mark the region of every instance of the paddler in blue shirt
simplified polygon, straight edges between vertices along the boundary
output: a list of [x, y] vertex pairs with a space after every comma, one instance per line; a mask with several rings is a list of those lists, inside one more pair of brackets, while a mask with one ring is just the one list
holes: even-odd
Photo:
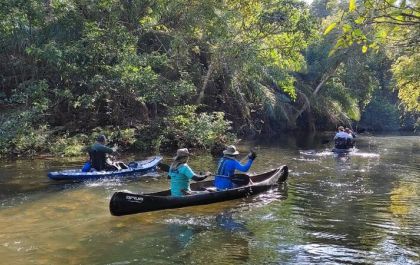
[[239, 153], [234, 145], [230, 145], [223, 151], [223, 155], [224, 154], [219, 163], [216, 177], [215, 178], [215, 185], [217, 189], [228, 189], [236, 187], [235, 183], [232, 182], [232, 176], [234, 176], [235, 170], [243, 172], [247, 172], [250, 168], [252, 164], [256, 157], [256, 153], [252, 151], [248, 156], [248, 161], [244, 164], [242, 164], [238, 161], [236, 159]]
[[198, 181], [202, 181], [210, 175], [210, 172], [208, 172], [204, 175], [195, 174], [193, 170], [187, 164], [190, 154], [187, 148], [177, 149], [177, 153], [172, 164], [171, 164], [168, 175], [170, 177], [171, 195], [177, 197], [185, 195], [189, 195], [193, 193], [190, 188], [190, 180]]

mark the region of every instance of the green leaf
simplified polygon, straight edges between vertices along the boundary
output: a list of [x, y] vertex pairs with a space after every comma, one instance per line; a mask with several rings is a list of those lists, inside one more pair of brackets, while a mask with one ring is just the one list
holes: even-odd
[[364, 17], [358, 17], [357, 20], [356, 18], [354, 22], [357, 24], [362, 24], [364, 21]]
[[352, 31], [352, 26], [349, 24], [344, 24], [342, 28], [344, 33]]
[[367, 52], [368, 48], [366, 45], [363, 45], [362, 48], [362, 52], [365, 53]]
[[331, 24], [325, 29], [324, 34], [325, 35], [326, 35], [336, 27], [337, 23], [335, 22]]
[[352, 33], [353, 36], [359, 37], [363, 35], [363, 32], [359, 29], [355, 29]]
[[356, 10], [356, 0], [350, 0], [349, 3], [349, 11], [352, 12]]

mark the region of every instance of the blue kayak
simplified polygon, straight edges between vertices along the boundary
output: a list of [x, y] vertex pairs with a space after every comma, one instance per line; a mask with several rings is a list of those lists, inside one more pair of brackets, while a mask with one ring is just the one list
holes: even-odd
[[115, 171], [100, 171], [82, 172], [82, 169], [74, 169], [51, 172], [47, 173], [49, 178], [55, 180], [77, 180], [79, 181], [84, 180], [88, 180], [104, 178], [115, 178], [127, 176], [132, 176], [144, 174], [156, 171], [158, 165], [163, 158], [160, 156], [155, 156], [148, 159], [140, 161], [135, 161], [128, 164], [128, 168]]

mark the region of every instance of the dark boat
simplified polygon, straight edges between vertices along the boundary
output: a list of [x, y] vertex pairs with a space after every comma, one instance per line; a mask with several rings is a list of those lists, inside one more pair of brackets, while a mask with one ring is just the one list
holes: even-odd
[[68, 180], [79, 181], [96, 179], [107, 178], [117, 178], [129, 176], [133, 176], [140, 175], [151, 172], [156, 171], [158, 165], [163, 158], [160, 156], [154, 156], [148, 159], [140, 161], [135, 161], [128, 164], [128, 168], [115, 171], [100, 171], [84, 172], [80, 169], [73, 169], [54, 172], [49, 172], [48, 175], [49, 178], [55, 180]]
[[268, 190], [282, 182], [286, 181], [288, 176], [288, 167], [284, 165], [280, 167], [261, 174], [250, 176], [243, 174], [238, 174], [237, 176], [244, 175], [252, 180], [248, 185], [226, 190], [216, 190], [213, 185], [213, 180], [209, 181], [196, 182], [191, 184], [191, 191], [203, 191], [203, 193], [181, 196], [183, 197], [172, 197], [169, 190], [147, 194], [135, 194], [123, 192], [117, 192], [113, 194], [109, 205], [111, 214], [115, 216], [119, 216], [159, 210], [185, 207], [189, 206], [209, 204], [224, 201], [236, 199], [260, 193]]
[[333, 148], [332, 151], [333, 152], [337, 154], [347, 154], [355, 150], [354, 149], [353, 147], [349, 148]]

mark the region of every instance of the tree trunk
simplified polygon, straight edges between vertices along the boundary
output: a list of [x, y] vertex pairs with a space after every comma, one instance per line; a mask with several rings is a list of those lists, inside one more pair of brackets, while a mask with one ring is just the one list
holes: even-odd
[[52, 11], [51, 0], [44, 0], [45, 11], [46, 15], [46, 21], [49, 22], [52, 20], [52, 13], [53, 13]]
[[[329, 79], [333, 76], [340, 65], [341, 63], [342, 62], [338, 61], [337, 62], [331, 70], [323, 74], [320, 81], [313, 92], [312, 91], [311, 97], [312, 99], [315, 98], [320, 90]], [[300, 109], [300, 110], [296, 112], [296, 113], [292, 118], [292, 119], [296, 125], [296, 123], [297, 119], [301, 116], [303, 112], [307, 110], [310, 106], [310, 102], [309, 98], [306, 97], [305, 103], [303, 105]]]
[[[321, 80], [313, 92], [311, 96], [315, 98], [317, 94], [321, 88], [325, 83], [325, 82], [329, 80], [333, 73], [326, 73], [321, 79]], [[310, 108], [310, 101], [308, 98], [304, 98], [306, 99], [305, 102], [299, 111], [294, 115], [292, 119], [296, 121], [309, 106]], [[335, 71], [334, 72], [335, 74]]]
[[200, 90], [199, 91], [198, 96], [196, 100], [196, 105], [200, 105], [201, 104], [204, 97], [206, 88], [209, 80], [211, 76], [214, 69], [214, 65], [215, 65], [214, 61], [212, 61], [209, 66], [207, 70], [206, 76], [204, 78], [203, 83]]

